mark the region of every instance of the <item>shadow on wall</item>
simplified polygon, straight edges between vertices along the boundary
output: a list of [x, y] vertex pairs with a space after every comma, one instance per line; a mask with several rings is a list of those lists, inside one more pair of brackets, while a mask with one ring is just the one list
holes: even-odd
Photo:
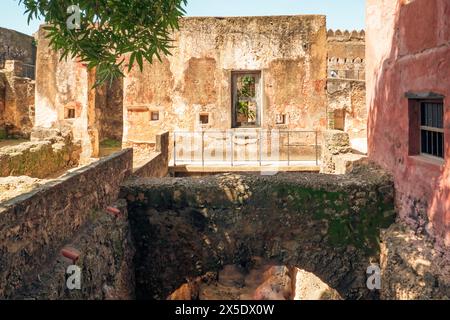
[[396, 185], [396, 200], [401, 220], [411, 224], [419, 231], [426, 231], [435, 236], [440, 244], [450, 245], [450, 167], [448, 156], [450, 149], [450, 104], [448, 99], [444, 99], [445, 118], [444, 123], [445, 130], [444, 137], [447, 159], [442, 166], [409, 156], [409, 121], [408, 114], [409, 102], [405, 96], [405, 92], [434, 92], [450, 97], [450, 78], [448, 72], [450, 67], [449, 28], [446, 18], [450, 13], [450, 4], [448, 0], [419, 0], [406, 4], [399, 0], [367, 0], [367, 60], [368, 92], [367, 99], [369, 111], [368, 123], [369, 157], [393, 173]]

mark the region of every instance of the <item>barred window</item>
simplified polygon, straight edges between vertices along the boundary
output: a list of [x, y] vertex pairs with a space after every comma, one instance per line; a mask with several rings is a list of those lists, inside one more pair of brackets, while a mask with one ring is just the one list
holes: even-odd
[[421, 143], [421, 154], [430, 155], [435, 157], [444, 158], [444, 111], [443, 102], [421, 102], [420, 107], [420, 115], [421, 123], [420, 127]]

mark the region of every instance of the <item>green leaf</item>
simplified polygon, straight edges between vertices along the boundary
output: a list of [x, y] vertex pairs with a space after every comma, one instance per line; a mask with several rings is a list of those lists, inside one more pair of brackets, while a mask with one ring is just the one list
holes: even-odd
[[[60, 58], [64, 59], [77, 57], [91, 68], [96, 68], [98, 81], [99, 84], [117, 77], [123, 76], [121, 69], [125, 61], [124, 57], [129, 56], [128, 70], [130, 71], [136, 62], [142, 72], [145, 60], [152, 64], [155, 55], [158, 60], [162, 61], [162, 55], [169, 55], [172, 48], [171, 32], [179, 28], [178, 19], [185, 14], [186, 0], [77, 0], [18, 0], [19, 5], [24, 6], [24, 12], [27, 16], [28, 22], [42, 17], [46, 24], [43, 29], [53, 50], [61, 50]], [[81, 30], [68, 30], [66, 22], [68, 18], [67, 8], [77, 2], [81, 10]]]

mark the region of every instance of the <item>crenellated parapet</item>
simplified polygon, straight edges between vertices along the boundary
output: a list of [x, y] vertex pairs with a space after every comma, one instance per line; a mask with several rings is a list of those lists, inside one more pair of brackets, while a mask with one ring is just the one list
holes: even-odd
[[342, 31], [339, 29], [335, 30], [329, 29], [327, 33], [328, 42], [329, 41], [365, 41], [365, 31], [363, 30], [358, 31], [356, 30], [351, 30], [353, 31], [346, 30]]
[[344, 66], [350, 67], [349, 66], [361, 65], [365, 63], [365, 60], [366, 59], [357, 57], [358, 58], [346, 58], [332, 57], [328, 57], [328, 63], [333, 65], [345, 67]]
[[333, 78], [338, 78], [360, 80], [365, 80], [365, 31], [363, 30], [357, 31], [339, 30], [333, 30], [329, 29], [327, 33], [328, 47], [328, 56], [327, 60], [328, 68], [328, 77]]

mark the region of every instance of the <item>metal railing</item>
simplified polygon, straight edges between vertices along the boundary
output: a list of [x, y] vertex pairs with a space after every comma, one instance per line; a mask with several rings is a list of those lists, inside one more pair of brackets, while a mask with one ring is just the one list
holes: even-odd
[[279, 164], [296, 165], [307, 163], [319, 165], [320, 151], [319, 136], [317, 131], [285, 130], [210, 130], [206, 131], [174, 131], [173, 136], [173, 166], [184, 165], [198, 165], [203, 167], [207, 165], [226, 166], [261, 166], [275, 163]]

